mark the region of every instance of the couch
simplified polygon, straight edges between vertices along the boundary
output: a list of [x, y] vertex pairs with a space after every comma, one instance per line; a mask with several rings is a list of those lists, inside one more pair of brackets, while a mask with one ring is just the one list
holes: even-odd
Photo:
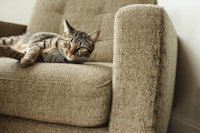
[[177, 36], [173, 26], [168, 16], [163, 8], [156, 5], [156, 0], [87, 0], [83, 1], [77, 0], [37, 0], [30, 22], [27, 26], [23, 25], [4, 22], [0, 21], [0, 36], [18, 35], [27, 32], [32, 32], [43, 31], [48, 32], [63, 33], [62, 21], [65, 16], [73, 26], [86, 32], [90, 32], [96, 29], [100, 29], [100, 35], [95, 50], [87, 63], [81, 64], [37, 63], [30, 67], [24, 69], [20, 67], [18, 61], [13, 59], [0, 57], [0, 132], [7, 133], [108, 133], [166, 133], [169, 121], [173, 98], [176, 68], [177, 50]]

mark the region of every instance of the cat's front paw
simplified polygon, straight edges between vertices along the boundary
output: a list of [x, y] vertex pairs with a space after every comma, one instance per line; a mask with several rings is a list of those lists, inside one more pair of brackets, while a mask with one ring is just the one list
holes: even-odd
[[0, 53], [3, 53], [4, 50], [2, 46], [0, 44]]
[[7, 47], [0, 45], [0, 51], [2, 51], [2, 52], [6, 50], [8, 47]]
[[33, 59], [26, 59], [22, 58], [20, 61], [20, 65], [22, 68], [26, 68], [34, 64], [35, 62], [35, 60]]
[[8, 52], [9, 47], [4, 46], [0, 45], [0, 56], [6, 56], [7, 50]]

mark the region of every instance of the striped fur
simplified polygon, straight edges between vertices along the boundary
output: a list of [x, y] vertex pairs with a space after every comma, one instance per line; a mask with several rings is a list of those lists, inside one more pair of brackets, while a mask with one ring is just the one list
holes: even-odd
[[90, 34], [88, 34], [84, 32], [75, 30], [67, 21], [65, 18], [64, 23], [64, 32], [66, 32], [62, 35], [60, 35], [53, 33], [48, 32], [28, 33], [20, 36], [16, 36], [6, 37], [0, 38], [0, 56], [4, 56], [13, 58], [19, 60], [20, 60], [20, 65], [23, 67], [27, 67], [32, 65], [37, 61], [47, 62], [58, 63], [84, 63], [88, 58], [91, 54], [94, 49], [96, 41], [99, 35], [99, 31], [96, 31]]

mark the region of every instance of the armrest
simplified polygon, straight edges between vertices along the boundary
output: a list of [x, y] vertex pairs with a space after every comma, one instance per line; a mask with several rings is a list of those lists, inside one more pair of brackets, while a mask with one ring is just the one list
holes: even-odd
[[6, 22], [0, 21], [0, 37], [12, 36], [13, 35], [18, 35], [22, 34], [26, 32], [26, 27], [28, 26], [24, 25], [16, 24]]
[[112, 107], [109, 126], [109, 132], [116, 133], [166, 133], [169, 120], [173, 98], [175, 79], [177, 52], [177, 35], [169, 18], [163, 8], [155, 5], [130, 5], [119, 9], [115, 17], [114, 34], [114, 50], [113, 73], [113, 96]]

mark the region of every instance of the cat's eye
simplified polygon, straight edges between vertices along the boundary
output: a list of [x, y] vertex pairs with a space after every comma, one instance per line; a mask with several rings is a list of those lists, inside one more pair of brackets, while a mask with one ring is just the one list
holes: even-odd
[[68, 42], [65, 46], [65, 48], [66, 48], [70, 49], [71, 47], [71, 46]]
[[66, 44], [69, 44], [71, 42], [68, 40], [66, 40]]
[[86, 48], [82, 47], [80, 47], [79, 50], [86, 50]]
[[68, 39], [65, 44], [65, 48], [70, 48], [71, 47], [71, 43]]

